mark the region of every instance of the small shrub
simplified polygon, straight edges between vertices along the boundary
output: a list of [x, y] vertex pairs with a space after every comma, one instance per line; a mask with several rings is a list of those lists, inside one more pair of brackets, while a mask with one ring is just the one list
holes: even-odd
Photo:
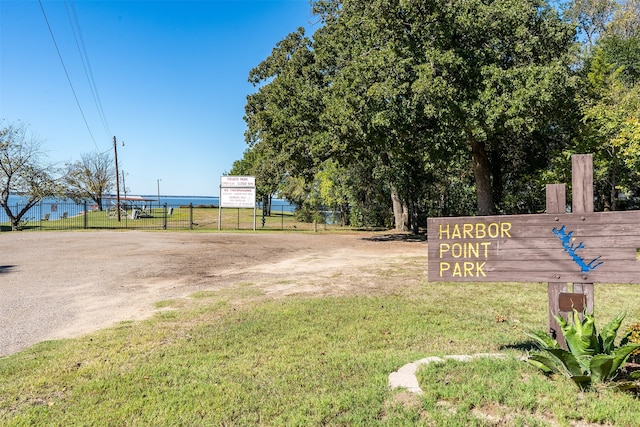
[[[541, 369], [546, 373], [560, 374], [569, 378], [583, 390], [588, 389], [597, 384], [610, 383], [619, 376], [627, 360], [632, 352], [640, 349], [640, 343], [629, 343], [629, 332], [622, 338], [620, 347], [616, 347], [614, 343], [617, 336], [617, 332], [625, 315], [621, 313], [604, 327], [599, 334], [596, 330], [594, 316], [585, 312], [581, 321], [578, 311], [573, 310], [573, 318], [570, 322], [559, 316], [554, 316], [561, 328], [567, 344], [569, 351], [560, 348], [557, 341], [543, 332], [532, 332], [528, 334], [536, 343], [539, 350], [531, 352], [527, 360], [531, 364]], [[636, 375], [625, 381], [612, 384], [617, 388], [627, 390], [638, 390], [640, 386]]]
[[[621, 343], [625, 344], [627, 343], [636, 344], [640, 343], [640, 322], [637, 322], [629, 327], [626, 332]], [[635, 363], [640, 363], [640, 349], [635, 349], [630, 355], [629, 360]]]

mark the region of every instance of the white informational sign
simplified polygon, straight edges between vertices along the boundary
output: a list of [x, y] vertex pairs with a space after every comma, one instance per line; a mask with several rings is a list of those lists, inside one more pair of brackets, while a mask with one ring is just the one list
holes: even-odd
[[222, 176], [221, 181], [220, 188], [230, 187], [251, 187], [255, 188], [255, 177], [251, 176]]
[[256, 193], [255, 188], [225, 187], [220, 187], [220, 206], [224, 208], [255, 208]]
[[231, 208], [255, 208], [256, 191], [255, 188], [255, 177], [251, 176], [222, 176], [220, 182], [220, 207]]

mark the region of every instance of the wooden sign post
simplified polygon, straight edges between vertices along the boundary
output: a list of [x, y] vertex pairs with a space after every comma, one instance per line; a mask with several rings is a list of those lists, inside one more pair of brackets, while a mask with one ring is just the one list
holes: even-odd
[[[594, 287], [593, 283], [578, 283], [554, 282], [548, 282], [548, 310], [549, 334], [556, 339], [562, 336], [561, 330], [554, 316], [559, 314], [567, 318], [568, 314], [574, 309], [581, 313], [585, 312], [593, 313], [595, 298]], [[572, 160], [572, 213], [593, 213], [593, 164], [591, 155], [573, 155]], [[547, 213], [564, 213], [566, 204], [566, 192], [564, 184], [549, 184], [546, 189]], [[558, 340], [559, 344], [566, 348], [565, 340]]]
[[[553, 319], [552, 315], [586, 307], [588, 312], [593, 312], [594, 295], [593, 283], [640, 283], [640, 262], [637, 255], [640, 251], [640, 211], [610, 212], [593, 213], [592, 167], [590, 154], [573, 157], [572, 214], [565, 213], [566, 199], [564, 185], [547, 186], [547, 214], [429, 218], [427, 225], [429, 263], [428, 271], [429, 281], [537, 282], [549, 282], [549, 318]], [[550, 332], [558, 334], [558, 327], [550, 323]]]

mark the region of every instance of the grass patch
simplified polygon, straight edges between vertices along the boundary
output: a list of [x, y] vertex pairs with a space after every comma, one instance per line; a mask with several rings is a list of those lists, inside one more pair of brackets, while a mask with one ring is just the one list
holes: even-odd
[[184, 301], [176, 299], [168, 299], [170, 300], [166, 300], [158, 301], [154, 303], [154, 307], [159, 309], [168, 308], [176, 308], [184, 306]]
[[198, 291], [189, 295], [190, 298], [197, 299], [203, 299], [212, 298], [216, 296], [218, 292], [214, 291]]
[[[568, 425], [593, 422], [635, 427], [640, 421], [640, 407], [634, 397], [605, 390], [580, 394], [569, 381], [547, 379], [532, 367], [516, 360], [526, 346], [525, 328], [546, 328], [546, 285], [534, 284], [459, 284], [422, 282], [376, 295], [332, 297], [290, 297], [273, 300], [241, 296], [248, 288], [225, 289], [226, 297], [242, 304], [207, 299], [210, 294], [202, 294], [202, 301], [137, 322], [126, 322], [78, 339], [40, 343], [21, 353], [0, 358], [0, 425], [195, 425], [452, 425]], [[479, 359], [473, 362], [429, 365], [418, 372], [424, 395], [405, 403], [401, 392], [388, 390], [388, 375], [405, 364], [430, 355], [465, 354], [503, 351], [513, 358], [503, 361]], [[599, 293], [596, 286], [599, 319], [628, 308], [630, 322], [638, 321], [639, 309], [631, 304], [637, 288], [617, 285]]]
[[[534, 368], [515, 358], [504, 360], [480, 358], [470, 362], [449, 361], [445, 363], [425, 365], [418, 372], [419, 383], [424, 392], [421, 409], [435, 425], [520, 425], [524, 426], [547, 425], [572, 425], [577, 422], [627, 426], [639, 425], [638, 399], [630, 395], [606, 390], [584, 393], [579, 391], [571, 382], [561, 378], [547, 379]], [[402, 414], [402, 407], [397, 411]]]

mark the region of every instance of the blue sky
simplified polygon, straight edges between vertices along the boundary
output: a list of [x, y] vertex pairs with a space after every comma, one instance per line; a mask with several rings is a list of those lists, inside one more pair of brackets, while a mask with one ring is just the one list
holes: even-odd
[[[125, 183], [129, 194], [156, 194], [159, 178], [161, 195], [219, 195], [219, 180], [224, 171], [229, 171], [234, 160], [240, 159], [247, 146], [244, 140], [245, 124], [243, 120], [246, 95], [257, 91], [247, 80], [249, 71], [269, 55], [276, 43], [302, 25], [311, 36], [315, 28], [308, 0], [230, 0], [170, 1], [145, 0], [131, 1], [57, 0], [53, 1], [1, 0], [0, 5], [0, 118], [10, 122], [23, 121], [42, 143], [47, 159], [60, 166], [79, 159], [82, 153], [113, 152], [113, 135], [118, 139], [118, 167], [125, 172]], [[73, 86], [72, 90], [47, 25], [47, 19]], [[93, 95], [87, 74], [92, 75], [97, 97]], [[81, 54], [84, 50], [90, 69], [83, 65]], [[81, 33], [73, 36], [76, 19]]]

